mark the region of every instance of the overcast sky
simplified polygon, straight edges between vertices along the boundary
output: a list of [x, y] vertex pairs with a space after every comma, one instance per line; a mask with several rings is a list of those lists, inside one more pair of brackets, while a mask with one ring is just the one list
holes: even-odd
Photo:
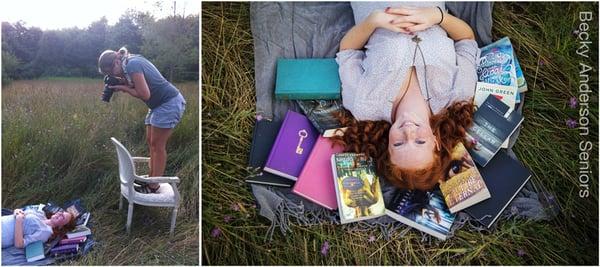
[[[84, 28], [90, 25], [91, 22], [99, 20], [104, 15], [107, 19], [109, 25], [114, 25], [127, 8], [143, 11], [149, 11], [157, 18], [165, 17], [173, 13], [173, 1], [131, 0], [93, 0], [89, 1], [61, 0], [0, 0], [0, 20], [14, 23], [20, 20], [24, 21], [27, 27], [36, 26], [43, 30], [75, 27]], [[200, 0], [180, 0], [176, 2], [176, 10], [178, 15], [183, 15], [185, 7], [185, 15], [199, 14], [200, 6]], [[157, 1], [162, 8], [157, 7]]]

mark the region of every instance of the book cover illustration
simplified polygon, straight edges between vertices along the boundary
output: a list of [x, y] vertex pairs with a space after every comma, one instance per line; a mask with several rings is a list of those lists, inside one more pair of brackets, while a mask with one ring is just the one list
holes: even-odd
[[[478, 81], [490, 84], [494, 84], [512, 87], [514, 92], [518, 91], [517, 68], [516, 68], [514, 51], [511, 43], [509, 37], [505, 37], [497, 41], [482, 48], [481, 51], [477, 69]], [[518, 93], [515, 93], [515, 103], [520, 103], [520, 97]], [[510, 106], [512, 110], [515, 106]]]
[[340, 99], [341, 83], [339, 76], [338, 65], [334, 58], [309, 58], [307, 59], [278, 59], [277, 64], [275, 88], [275, 98], [281, 100], [294, 100], [299, 99], [303, 100], [318, 99]]
[[333, 115], [337, 112], [343, 112], [343, 108], [341, 100], [295, 100], [303, 112], [308, 118], [318, 131], [325, 137], [330, 137], [334, 135], [336, 129], [341, 128], [340, 121]]
[[386, 203], [387, 215], [395, 219], [416, 229], [434, 236], [440, 239], [445, 240], [449, 233], [452, 225], [455, 219], [455, 215], [450, 212], [445, 203], [439, 190], [435, 189], [431, 191], [427, 191], [400, 189], [395, 189], [388, 203]]
[[496, 98], [490, 95], [482, 105], [475, 112], [473, 118], [473, 125], [467, 131], [466, 141], [475, 144], [469, 151], [474, 161], [484, 167], [498, 151], [502, 145], [516, 129], [523, 120], [522, 115], [516, 112], [511, 112], [507, 119], [502, 115], [509, 108]]
[[446, 204], [451, 213], [455, 213], [463, 209], [491, 197], [490, 194], [482, 177], [469, 154], [463, 144], [459, 142], [454, 148], [451, 155], [451, 161], [445, 173], [444, 181], [440, 181], [440, 188]]
[[306, 116], [296, 112], [288, 110], [282, 124], [263, 170], [289, 179], [295, 181], [300, 173], [319, 135], [318, 131], [314, 128]]
[[375, 167], [372, 159], [361, 153], [340, 153], [332, 155], [332, 168], [334, 171], [335, 186], [341, 223], [346, 223], [378, 217], [385, 214], [385, 208], [379, 178], [375, 173]]

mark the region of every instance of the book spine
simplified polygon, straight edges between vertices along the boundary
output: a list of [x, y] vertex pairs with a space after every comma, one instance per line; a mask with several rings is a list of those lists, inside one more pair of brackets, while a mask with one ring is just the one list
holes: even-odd
[[281, 100], [314, 100], [316, 99], [333, 100], [341, 98], [339, 92], [333, 93], [323, 93], [315, 94], [311, 92], [276, 92], [276, 99]]

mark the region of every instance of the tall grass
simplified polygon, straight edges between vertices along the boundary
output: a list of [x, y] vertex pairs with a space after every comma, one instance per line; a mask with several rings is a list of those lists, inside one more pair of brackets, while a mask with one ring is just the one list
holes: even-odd
[[[503, 264], [510, 265], [533, 264], [598, 264], [598, 180], [593, 178], [589, 183], [591, 189], [589, 198], [578, 197], [578, 143], [582, 140], [598, 140], [598, 94], [596, 89], [590, 96], [591, 132], [589, 137], [580, 137], [577, 129], [569, 129], [565, 124], [566, 118], [578, 119], [578, 109], [568, 108], [568, 98], [578, 95], [579, 76], [577, 67], [582, 58], [574, 54], [578, 43], [572, 33], [579, 25], [578, 11], [592, 11], [597, 19], [598, 3], [495, 3], [493, 35], [497, 38], [509, 35], [514, 45], [529, 86], [524, 107], [525, 121], [515, 151], [520, 159], [533, 173], [533, 180], [554, 194], [562, 208], [560, 215], [551, 221], [533, 221], [518, 219], [503, 220], [489, 233], [478, 233], [460, 229], [453, 238], [443, 242], [424, 243], [415, 229], [400, 239], [396, 232], [390, 240], [384, 240], [377, 229], [367, 232], [351, 232], [338, 225], [292, 226], [292, 233], [285, 236], [276, 234], [272, 243], [264, 239], [269, 222], [258, 215], [251, 192], [243, 183], [251, 138], [255, 107], [252, 41], [249, 19], [249, 3], [204, 3], [202, 13], [202, 88], [203, 92], [202, 129], [203, 146], [202, 181], [202, 260], [204, 264], [307, 264], [368, 265], [391, 264]], [[598, 34], [598, 23], [590, 23], [592, 44], [589, 64], [597, 66]], [[592, 172], [597, 178], [598, 149], [596, 145], [590, 152]], [[320, 254], [321, 245], [327, 240], [332, 245], [327, 256]], [[597, 68], [589, 83], [592, 88], [598, 89]], [[376, 242], [367, 242], [369, 235], [376, 237]], [[222, 234], [216, 235], [214, 229], [219, 229]]]
[[90, 254], [70, 263], [74, 264], [117, 265], [132, 264], [155, 265], [161, 264], [198, 265], [198, 204], [199, 173], [198, 132], [198, 84], [194, 82], [176, 84], [187, 101], [186, 111], [180, 123], [176, 128], [167, 146], [168, 157], [165, 175], [175, 175], [181, 178], [179, 189], [182, 196], [174, 237], [169, 239], [170, 209], [135, 206], [131, 236], [125, 233], [126, 209], [117, 211], [120, 192], [115, 148], [108, 138], [114, 137], [121, 141], [134, 156], [147, 156], [148, 152], [144, 134], [145, 128], [143, 120], [148, 108], [140, 101], [122, 93], [114, 94], [109, 104], [99, 101], [103, 86], [100, 79], [44, 79], [30, 81], [16, 81], [2, 89], [2, 206], [12, 208], [51, 201], [61, 204], [68, 199], [81, 198], [92, 214], [93, 224], [92, 232], [98, 243]]

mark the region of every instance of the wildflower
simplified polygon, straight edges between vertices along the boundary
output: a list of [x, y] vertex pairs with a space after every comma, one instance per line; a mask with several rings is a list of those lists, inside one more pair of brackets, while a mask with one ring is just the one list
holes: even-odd
[[228, 223], [232, 221], [233, 219], [233, 217], [229, 215], [225, 215], [223, 218], [223, 221], [226, 223]]
[[256, 121], [261, 121], [263, 118], [261, 114], [257, 114], [256, 117]]
[[545, 65], [545, 61], [542, 59], [541, 58], [538, 62], [538, 65], [542, 66]]
[[517, 252], [517, 255], [520, 257], [522, 257], [526, 254], [524, 250], [523, 249], [519, 249]]
[[572, 128], [571, 129], [576, 127], [577, 126], [577, 122], [574, 120], [570, 118], [566, 120], [566, 124], [568, 128]]
[[320, 251], [323, 256], [327, 256], [330, 246], [328, 241], [325, 241], [322, 246]]
[[231, 204], [230, 208], [235, 211], [239, 211], [240, 209], [239, 205], [236, 203], [232, 203], [234, 204]]
[[569, 101], [569, 104], [570, 108], [574, 108], [573, 109], [577, 107], [578, 103], [577, 98], [575, 97], [571, 97]]
[[576, 29], [572, 31], [572, 34], [575, 38], [576, 37], [579, 35], [580, 31]]
[[370, 235], [368, 239], [368, 242], [371, 243], [375, 242], [376, 238], [374, 237], [376, 236]]
[[216, 227], [214, 227], [211, 231], [211, 236], [214, 238], [216, 238], [220, 236], [222, 232], [220, 228]]

